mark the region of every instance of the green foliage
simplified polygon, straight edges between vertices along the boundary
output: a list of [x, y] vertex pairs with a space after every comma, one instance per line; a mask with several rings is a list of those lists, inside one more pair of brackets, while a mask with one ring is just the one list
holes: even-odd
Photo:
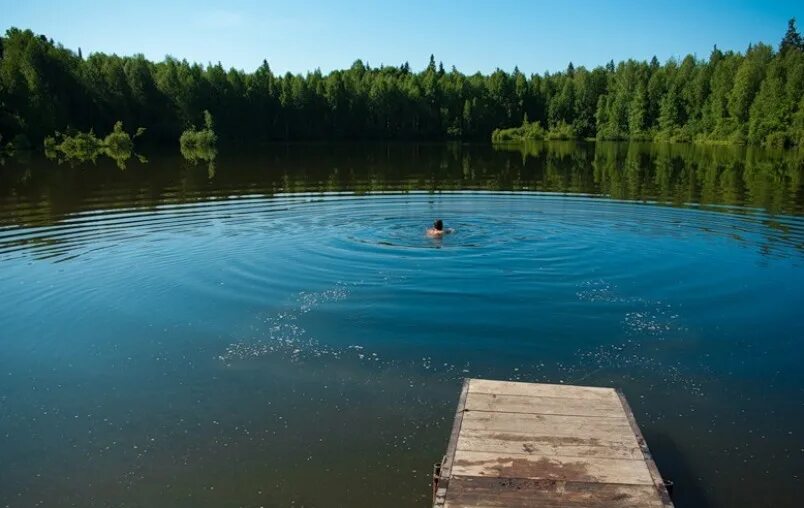
[[208, 179], [214, 178], [216, 169], [215, 160], [217, 156], [217, 137], [214, 131], [214, 125], [213, 118], [209, 111], [205, 110], [203, 113], [204, 123], [204, 129], [197, 130], [194, 125], [183, 132], [180, 138], [180, 152], [185, 159], [194, 164], [201, 162], [207, 162], [208, 168]]
[[734, 84], [729, 99], [728, 107], [730, 115], [742, 126], [746, 124], [750, 107], [764, 79], [766, 67], [772, 56], [772, 49], [766, 45], [757, 45], [748, 51], [734, 78]]
[[[410, 65], [373, 67], [359, 60], [346, 70], [275, 75], [266, 61], [252, 74], [217, 65], [204, 66], [170, 58], [154, 63], [139, 55], [123, 57], [98, 53], [82, 56], [28, 30], [9, 29], [0, 40], [0, 134], [7, 140], [22, 134], [38, 146], [50, 132], [71, 128], [85, 133], [102, 131], [117, 121], [146, 127], [153, 142], [171, 144], [179, 137], [185, 152], [222, 143], [324, 139], [487, 139], [491, 132], [495, 140], [566, 138], [629, 139], [784, 145], [800, 145], [804, 136], [802, 98], [804, 91], [804, 45], [792, 19], [777, 51], [766, 43], [750, 46], [744, 54], [714, 49], [706, 61], [690, 56], [660, 64], [658, 60], [611, 62], [591, 70], [570, 65], [560, 73], [527, 76], [520, 71], [465, 75], [455, 69], [447, 70], [433, 56], [426, 67], [417, 73]], [[107, 144], [125, 149], [123, 136], [113, 133]], [[526, 116], [530, 119], [528, 125], [506, 130]]]
[[[124, 131], [122, 122], [119, 121], [114, 124], [113, 132], [109, 134], [104, 138], [103, 145], [107, 151], [117, 154], [132, 153], [134, 147], [132, 137]], [[137, 134], [141, 134], [141, 129], [138, 129]]]
[[217, 137], [214, 131], [213, 117], [206, 109], [203, 114], [205, 128], [198, 130], [193, 126], [185, 130], [180, 137], [180, 150], [183, 156], [187, 159], [194, 162], [200, 160], [213, 161], [217, 153], [216, 149]]
[[194, 163], [202, 161], [214, 161], [217, 155], [217, 150], [214, 145], [192, 144], [182, 144], [180, 147], [180, 151], [183, 157], [187, 160]]
[[647, 90], [644, 83], [639, 82], [633, 94], [629, 107], [628, 126], [630, 134], [632, 138], [639, 138], [644, 136], [648, 125], [648, 97]]
[[[76, 132], [64, 134], [56, 132], [54, 136], [46, 136], [43, 142], [45, 155], [50, 158], [75, 162], [83, 162], [90, 161], [95, 162], [98, 156], [105, 155], [114, 160], [121, 169], [125, 169], [126, 163], [134, 154], [134, 146], [131, 135], [124, 131], [122, 122], [118, 121], [114, 124], [113, 131], [102, 140], [97, 137], [92, 129], [87, 132]], [[144, 133], [144, 128], [138, 128], [134, 137], [138, 137]]]
[[55, 141], [49, 141], [49, 145], [68, 159], [83, 161], [90, 160], [95, 161], [98, 155], [102, 154], [104, 148], [103, 143], [94, 133], [92, 129], [88, 132], [77, 132], [71, 135], [67, 134], [63, 135], [57, 132]]
[[577, 132], [572, 125], [561, 119], [553, 128], [546, 130], [542, 128], [539, 122], [529, 122], [526, 114], [521, 126], [512, 128], [496, 129], [492, 132], [491, 140], [495, 143], [518, 142], [522, 142], [546, 140], [574, 140], [578, 138]]
[[549, 130], [547, 134], [546, 139], [551, 140], [574, 140], [578, 137], [575, 130], [572, 125], [564, 121], [560, 121], [559, 123]]
[[501, 129], [495, 129], [492, 133], [491, 140], [498, 143], [505, 142], [516, 142], [540, 140], [546, 139], [547, 133], [541, 126], [539, 122], [529, 122], [526, 115], [520, 127]]
[[794, 17], [788, 21], [788, 28], [780, 44], [779, 52], [784, 53], [790, 50], [797, 50], [801, 51], [804, 50], [804, 41], [801, 36], [796, 27], [796, 21]]

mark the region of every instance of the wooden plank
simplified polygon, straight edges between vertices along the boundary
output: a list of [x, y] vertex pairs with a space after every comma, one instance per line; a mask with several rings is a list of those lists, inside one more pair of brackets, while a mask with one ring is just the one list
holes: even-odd
[[457, 476], [452, 479], [446, 508], [531, 508], [535, 507], [544, 508], [664, 508], [663, 504], [656, 496], [655, 490], [650, 486], [579, 482], [567, 482], [550, 480], [482, 478]]
[[625, 418], [622, 406], [618, 399], [593, 399], [499, 394], [476, 392], [470, 392], [466, 401], [466, 409], [473, 411], [483, 411], [504, 412], [585, 416], [599, 416]]
[[[624, 447], [639, 448], [639, 444], [632, 435], [604, 435], [604, 437], [591, 436], [561, 435], [554, 428], [548, 433], [537, 433], [502, 431], [487, 428], [471, 429], [464, 428], [461, 435], [468, 438], [475, 437], [490, 440], [508, 441], [516, 443], [522, 443], [527, 442], [535, 444], [559, 447], [585, 446], [590, 447], [609, 447], [620, 448]], [[567, 432], [563, 434], [571, 434]]]
[[457, 450], [452, 468], [452, 475], [463, 476], [544, 479], [587, 482], [650, 485], [655, 484], [644, 461], [640, 460], [615, 459], [588, 457], [543, 457], [519, 455], [507, 456], [498, 452], [481, 452]]
[[464, 382], [447, 451], [435, 484], [434, 507], [488, 508], [538, 506], [542, 508], [638, 508], [673, 508], [666, 489], [626, 400], [620, 391], [609, 388], [538, 384], [471, 379]]
[[627, 419], [572, 416], [558, 415], [545, 415], [467, 411], [463, 416], [462, 429], [469, 430], [488, 431], [497, 433], [501, 439], [505, 439], [508, 434], [527, 435], [536, 438], [541, 437], [564, 438], [563, 441], [569, 443], [577, 439], [579, 443], [595, 444], [596, 441], [603, 441], [623, 443], [633, 446], [639, 446]]
[[672, 508], [673, 504], [671, 500], [665, 484], [652, 457], [647, 444], [636, 421], [632, 411], [622, 391], [618, 389], [616, 392], [621, 401], [622, 406], [634, 434], [642, 452], [644, 460], [654, 483], [658, 495], [665, 507]]
[[617, 401], [618, 397], [615, 390], [611, 388], [573, 386], [569, 385], [559, 385], [502, 381], [495, 381], [480, 379], [470, 379], [469, 384], [469, 393], [488, 393], [510, 395], [538, 396], [566, 398], [576, 398]]
[[559, 457], [593, 457], [641, 460], [643, 456], [641, 449], [637, 446], [614, 442], [603, 442], [585, 443], [575, 438], [568, 440], [547, 436], [531, 436], [519, 434], [510, 434], [500, 437], [499, 433], [487, 431], [463, 431], [459, 437], [457, 445], [457, 450], [471, 451], [496, 452], [506, 455], [514, 455], [518, 454], [534, 456]]
[[468, 391], [468, 379], [463, 384], [461, 394], [459, 398], [458, 405], [454, 418], [452, 431], [446, 454], [441, 469], [441, 476], [447, 478], [451, 475], [452, 462], [454, 458], [457, 445], [458, 438], [461, 432], [463, 419], [465, 412], [465, 407]]
[[443, 506], [448, 489], [448, 485], [451, 477], [453, 463], [457, 447], [457, 443], [462, 429], [462, 423], [469, 386], [469, 380], [465, 379], [463, 384], [456, 411], [453, 422], [453, 425], [447, 450], [442, 460], [439, 473], [438, 478], [434, 478], [434, 507], [438, 507]]

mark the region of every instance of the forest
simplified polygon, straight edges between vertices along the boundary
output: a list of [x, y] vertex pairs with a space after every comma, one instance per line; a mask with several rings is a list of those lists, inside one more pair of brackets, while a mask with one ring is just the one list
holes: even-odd
[[693, 55], [660, 63], [656, 57], [649, 61], [629, 60], [588, 69], [571, 63], [562, 72], [526, 75], [518, 70], [466, 75], [453, 68], [448, 70], [432, 56], [423, 71], [413, 71], [409, 64], [373, 67], [359, 59], [348, 69], [323, 74], [319, 69], [305, 74], [274, 74], [266, 60], [251, 74], [217, 64], [203, 65], [169, 57], [152, 63], [142, 55], [124, 56], [95, 53], [84, 56], [80, 48], [74, 51], [30, 30], [10, 28], [0, 40], [0, 143], [38, 147], [53, 134], [91, 131], [109, 133], [118, 122], [143, 131], [148, 143], [177, 145], [181, 133], [214, 117], [216, 138], [222, 143], [308, 140], [370, 139], [398, 140], [488, 140], [495, 129], [508, 128], [549, 139], [630, 140], [763, 145], [785, 147], [804, 144], [804, 43], [792, 19], [778, 47], [763, 43], [751, 44], [744, 53], [714, 48], [705, 60]]

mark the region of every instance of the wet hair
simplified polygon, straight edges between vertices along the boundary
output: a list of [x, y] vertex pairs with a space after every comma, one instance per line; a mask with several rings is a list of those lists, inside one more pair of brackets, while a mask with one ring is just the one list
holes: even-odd
[[442, 231], [443, 229], [443, 221], [440, 219], [436, 219], [433, 224], [433, 229], [434, 229], [438, 231]]

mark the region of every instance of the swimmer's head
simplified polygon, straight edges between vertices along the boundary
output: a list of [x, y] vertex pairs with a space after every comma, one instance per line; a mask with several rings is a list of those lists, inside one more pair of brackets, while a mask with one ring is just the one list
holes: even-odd
[[436, 219], [433, 224], [433, 229], [437, 231], [442, 231], [443, 229], [443, 221], [440, 219]]

